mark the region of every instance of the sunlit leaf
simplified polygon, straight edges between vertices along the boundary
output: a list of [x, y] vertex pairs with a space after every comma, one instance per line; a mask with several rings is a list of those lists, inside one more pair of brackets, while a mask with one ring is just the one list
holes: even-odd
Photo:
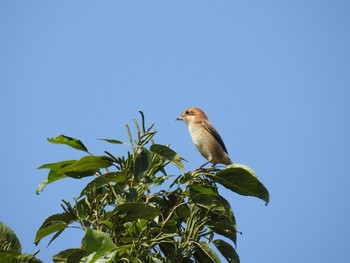
[[101, 247], [106, 247], [110, 248], [112, 247], [116, 248], [116, 246], [111, 237], [107, 234], [98, 230], [90, 229], [88, 228], [82, 242], [82, 247], [86, 252], [86, 254], [89, 254], [93, 252], [97, 252]]
[[178, 167], [182, 172], [184, 170], [184, 166], [179, 155], [174, 151], [170, 148], [166, 146], [158, 144], [154, 144], [150, 146], [150, 151], [156, 154], [161, 156], [167, 160], [168, 160]]
[[77, 161], [78, 160], [66, 160], [64, 161], [57, 162], [53, 163], [50, 163], [44, 164], [37, 168], [38, 169], [49, 169], [55, 171], [57, 171], [63, 168], [64, 167], [69, 165]]
[[80, 140], [66, 136], [61, 134], [61, 135], [58, 136], [54, 138], [48, 138], [47, 140], [52, 143], [55, 144], [62, 144], [67, 145], [78, 150], [85, 151], [83, 152], [88, 152], [88, 150], [85, 146]]
[[40, 194], [47, 185], [52, 183], [58, 180], [59, 180], [69, 177], [65, 174], [59, 173], [56, 172], [59, 170], [63, 168], [76, 162], [78, 160], [65, 160], [67, 161], [63, 161], [54, 163], [50, 163], [42, 165], [36, 169], [50, 169], [49, 173], [47, 178], [42, 181], [37, 187], [36, 190], [36, 194]]
[[38, 259], [33, 255], [29, 254], [21, 254], [20, 252], [12, 250], [0, 250], [0, 262], [9, 263], [41, 263], [42, 261]]
[[241, 195], [258, 197], [266, 202], [266, 205], [269, 201], [269, 192], [265, 187], [257, 178], [255, 174], [251, 168], [247, 169], [247, 167], [242, 165], [234, 165], [234, 167], [230, 167], [226, 169], [220, 171], [211, 177], [225, 187]]
[[71, 214], [67, 213], [62, 213], [60, 214], [56, 214], [51, 216], [46, 219], [39, 229], [36, 234], [35, 240], [35, 244], [39, 243], [41, 239], [55, 232], [57, 232], [61, 230], [64, 230], [70, 223], [74, 221], [74, 217]]
[[87, 172], [88, 173], [99, 170], [101, 168], [105, 168], [109, 167], [113, 164], [113, 160], [109, 157], [105, 156], [85, 156], [79, 160], [74, 163], [63, 168], [58, 171], [58, 173], [60, 173], [67, 174], [76, 172], [81, 173]]
[[4, 223], [0, 222], [0, 250], [12, 250], [21, 253], [21, 245], [19, 240], [13, 230], [6, 225]]

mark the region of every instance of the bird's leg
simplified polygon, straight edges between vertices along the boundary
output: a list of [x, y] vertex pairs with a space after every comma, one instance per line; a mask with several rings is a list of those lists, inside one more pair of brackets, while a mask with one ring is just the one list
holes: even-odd
[[203, 169], [203, 167], [209, 163], [211, 162], [209, 161], [205, 163], [198, 168], [199, 169]]

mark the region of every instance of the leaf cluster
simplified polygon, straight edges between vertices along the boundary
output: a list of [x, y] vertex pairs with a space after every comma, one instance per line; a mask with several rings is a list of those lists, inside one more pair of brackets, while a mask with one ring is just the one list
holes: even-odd
[[[258, 197], [268, 203], [270, 194], [257, 178], [253, 170], [243, 165], [231, 165], [222, 169], [212, 168], [185, 172], [182, 158], [167, 145], [156, 144], [153, 139], [156, 133], [152, 125], [146, 129], [144, 116], [141, 111], [141, 126], [135, 119], [136, 137], [132, 136], [130, 127], [126, 125], [129, 141], [125, 143], [115, 139], [99, 139], [106, 142], [119, 145], [127, 145], [129, 149], [124, 156], [116, 156], [106, 151], [104, 156], [94, 156], [80, 140], [63, 135], [48, 139], [50, 143], [66, 145], [87, 154], [78, 160], [67, 160], [42, 165], [38, 169], [49, 169], [48, 176], [37, 188], [38, 195], [49, 184], [65, 178], [78, 179], [91, 176], [91, 181], [83, 188], [78, 198], [74, 198], [72, 202], [62, 201], [62, 213], [52, 215], [46, 219], [37, 232], [35, 239], [37, 245], [44, 237], [51, 236], [49, 244], [68, 228], [79, 228], [86, 232], [80, 248], [69, 248], [52, 257], [55, 262], [221, 262], [213, 247], [217, 249], [228, 262], [240, 262], [235, 249], [237, 237], [236, 219], [229, 202], [219, 194], [218, 183], [238, 194]], [[176, 166], [180, 174], [176, 177], [165, 170], [170, 165]], [[165, 182], [171, 182], [170, 187], [165, 190]]]
[[7, 226], [4, 223], [0, 222], [0, 262], [12, 262], [16, 263], [17, 262], [40, 263], [41, 261], [35, 257], [35, 256], [37, 252], [33, 254], [23, 254], [22, 252], [22, 248], [19, 240], [15, 233]]

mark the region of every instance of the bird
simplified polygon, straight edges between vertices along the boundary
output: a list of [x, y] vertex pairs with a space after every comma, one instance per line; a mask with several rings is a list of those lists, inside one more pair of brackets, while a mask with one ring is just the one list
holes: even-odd
[[188, 126], [191, 137], [194, 144], [203, 157], [209, 161], [199, 167], [200, 170], [209, 163], [213, 163], [213, 167], [218, 163], [228, 165], [233, 163], [229, 157], [228, 152], [224, 143], [219, 133], [211, 123], [207, 116], [200, 108], [191, 107], [184, 110], [180, 116], [175, 119], [180, 120], [185, 122]]

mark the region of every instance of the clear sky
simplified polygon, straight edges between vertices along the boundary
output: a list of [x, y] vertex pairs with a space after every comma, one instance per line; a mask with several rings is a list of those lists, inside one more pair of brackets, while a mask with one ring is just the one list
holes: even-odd
[[149, 123], [154, 123], [158, 133], [155, 139], [158, 143], [171, 144], [172, 148], [189, 161], [185, 170], [195, 169], [205, 161], [192, 145], [186, 125], [174, 120], [186, 107], [194, 106], [202, 108], [219, 131], [234, 162], [248, 165], [256, 171], [259, 178], [270, 191], [271, 201], [267, 207], [260, 199], [239, 196], [222, 189], [224, 196], [232, 203], [239, 229], [244, 233], [238, 237], [237, 251], [243, 263], [256, 262], [349, 262], [350, 227], [350, 175], [347, 166], [350, 162], [350, 2], [346, 0], [244, 1], [161, 1], [157, 0], [149, 1], [0, 1], [0, 101], [1, 137], [0, 219], [17, 233], [26, 254], [41, 248], [38, 258], [50, 263], [52, 255], [66, 248], [79, 247], [82, 234], [77, 230], [67, 231], [46, 248], [49, 239], [44, 239], [37, 248], [33, 244], [36, 230], [49, 215], [61, 212], [61, 199], [72, 200], [86, 182], [68, 179], [49, 186], [37, 197], [35, 187], [46, 177], [46, 171], [36, 169], [40, 164], [82, 157], [82, 153], [66, 147], [47, 143], [46, 138], [63, 134], [81, 139], [93, 154], [102, 154], [106, 149], [118, 155], [125, 154], [126, 148], [110, 145], [96, 138], [113, 138], [126, 141], [125, 124], [139, 117], [138, 110], [143, 110]]

